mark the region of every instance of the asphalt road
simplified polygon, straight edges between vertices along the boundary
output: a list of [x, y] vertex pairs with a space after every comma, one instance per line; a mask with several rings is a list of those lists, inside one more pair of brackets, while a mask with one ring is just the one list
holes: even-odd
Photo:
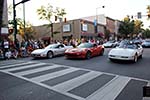
[[95, 57], [88, 60], [78, 59], [66, 59], [64, 56], [56, 57], [52, 59], [39, 59], [25, 58], [21, 58], [16, 60], [12, 60], [0, 61], [0, 100], [57, 100], [142, 100], [143, 96], [143, 87], [149, 83], [150, 77], [149, 68], [150, 62], [150, 49], [145, 49], [144, 51], [143, 58], [136, 63], [126, 62], [112, 62], [106, 57], [110, 49], [106, 49], [105, 54], [102, 56]]
[[37, 59], [35, 60], [31, 58], [26, 60], [38, 61], [40, 62], [53, 63], [58, 64], [71, 66], [79, 68], [83, 68], [92, 70], [104, 72], [111, 73], [115, 74], [120, 75], [131, 77], [143, 79], [148, 80], [150, 80], [150, 50], [149, 48], [145, 48], [143, 54], [143, 58], [141, 59], [136, 63], [134, 63], [126, 61], [119, 61], [114, 63], [114, 62], [109, 61], [108, 57], [108, 53], [111, 48], [107, 48], [103, 56], [98, 56], [93, 58], [89, 60], [77, 59], [67, 59], [63, 56], [59, 57], [56, 57], [52, 59]]

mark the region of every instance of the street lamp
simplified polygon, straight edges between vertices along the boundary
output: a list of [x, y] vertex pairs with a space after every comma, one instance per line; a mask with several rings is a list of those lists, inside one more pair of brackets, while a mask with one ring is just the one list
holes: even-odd
[[16, 46], [16, 37], [17, 31], [17, 27], [16, 14], [16, 9], [15, 9], [17, 5], [22, 4], [20, 3], [24, 3], [31, 0], [23, 0], [20, 2], [16, 4], [15, 5], [15, 0], [13, 0], [13, 15], [14, 27], [14, 42]]
[[97, 7], [96, 10], [96, 18], [94, 24], [95, 22], [94, 26], [95, 24], [95, 33], [97, 33], [97, 29], [98, 19], [98, 9], [105, 8], [105, 6], [100, 6], [102, 7]]

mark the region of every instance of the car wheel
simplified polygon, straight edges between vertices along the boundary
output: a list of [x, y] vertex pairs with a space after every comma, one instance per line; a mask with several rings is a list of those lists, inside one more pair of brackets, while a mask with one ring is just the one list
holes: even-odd
[[90, 59], [91, 57], [91, 52], [88, 51], [86, 54], [86, 59]]
[[52, 57], [53, 59], [53, 54], [50, 50], [47, 54], [47, 58], [51, 59]]
[[111, 58], [108, 59], [113, 62], [115, 61], [115, 60]]
[[142, 54], [138, 57], [142, 59], [143, 55], [142, 57]]
[[135, 64], [138, 60], [138, 56], [139, 55], [135, 54], [134, 58], [134, 62]]
[[104, 53], [104, 49], [103, 48], [100, 52], [101, 57]]

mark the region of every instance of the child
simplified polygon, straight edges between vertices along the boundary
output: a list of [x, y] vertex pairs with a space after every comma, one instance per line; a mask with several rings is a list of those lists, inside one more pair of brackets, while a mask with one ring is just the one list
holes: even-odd
[[7, 51], [5, 54], [6, 59], [10, 59], [12, 54], [11, 55], [11, 51]]

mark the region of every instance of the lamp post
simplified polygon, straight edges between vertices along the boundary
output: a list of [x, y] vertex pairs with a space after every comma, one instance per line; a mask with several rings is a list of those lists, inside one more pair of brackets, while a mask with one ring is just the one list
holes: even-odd
[[16, 0], [13, 0], [13, 15], [14, 27], [14, 42], [16, 46], [16, 37], [17, 31], [17, 27], [16, 14], [16, 6], [20, 4], [24, 3], [28, 1], [31, 1], [29, 0], [23, 0], [20, 2], [16, 4], [15, 1]]
[[23, 2], [23, 21], [24, 25], [23, 23], [24, 31], [24, 38], [26, 39], [25, 33], [26, 31], [25, 27], [26, 29], [25, 24], [26, 24], [25, 21], [25, 4]]
[[102, 7], [97, 7], [96, 9], [96, 13], [95, 26], [95, 33], [97, 33], [97, 25], [99, 21], [98, 18], [98, 9], [105, 8], [105, 6], [100, 6]]

